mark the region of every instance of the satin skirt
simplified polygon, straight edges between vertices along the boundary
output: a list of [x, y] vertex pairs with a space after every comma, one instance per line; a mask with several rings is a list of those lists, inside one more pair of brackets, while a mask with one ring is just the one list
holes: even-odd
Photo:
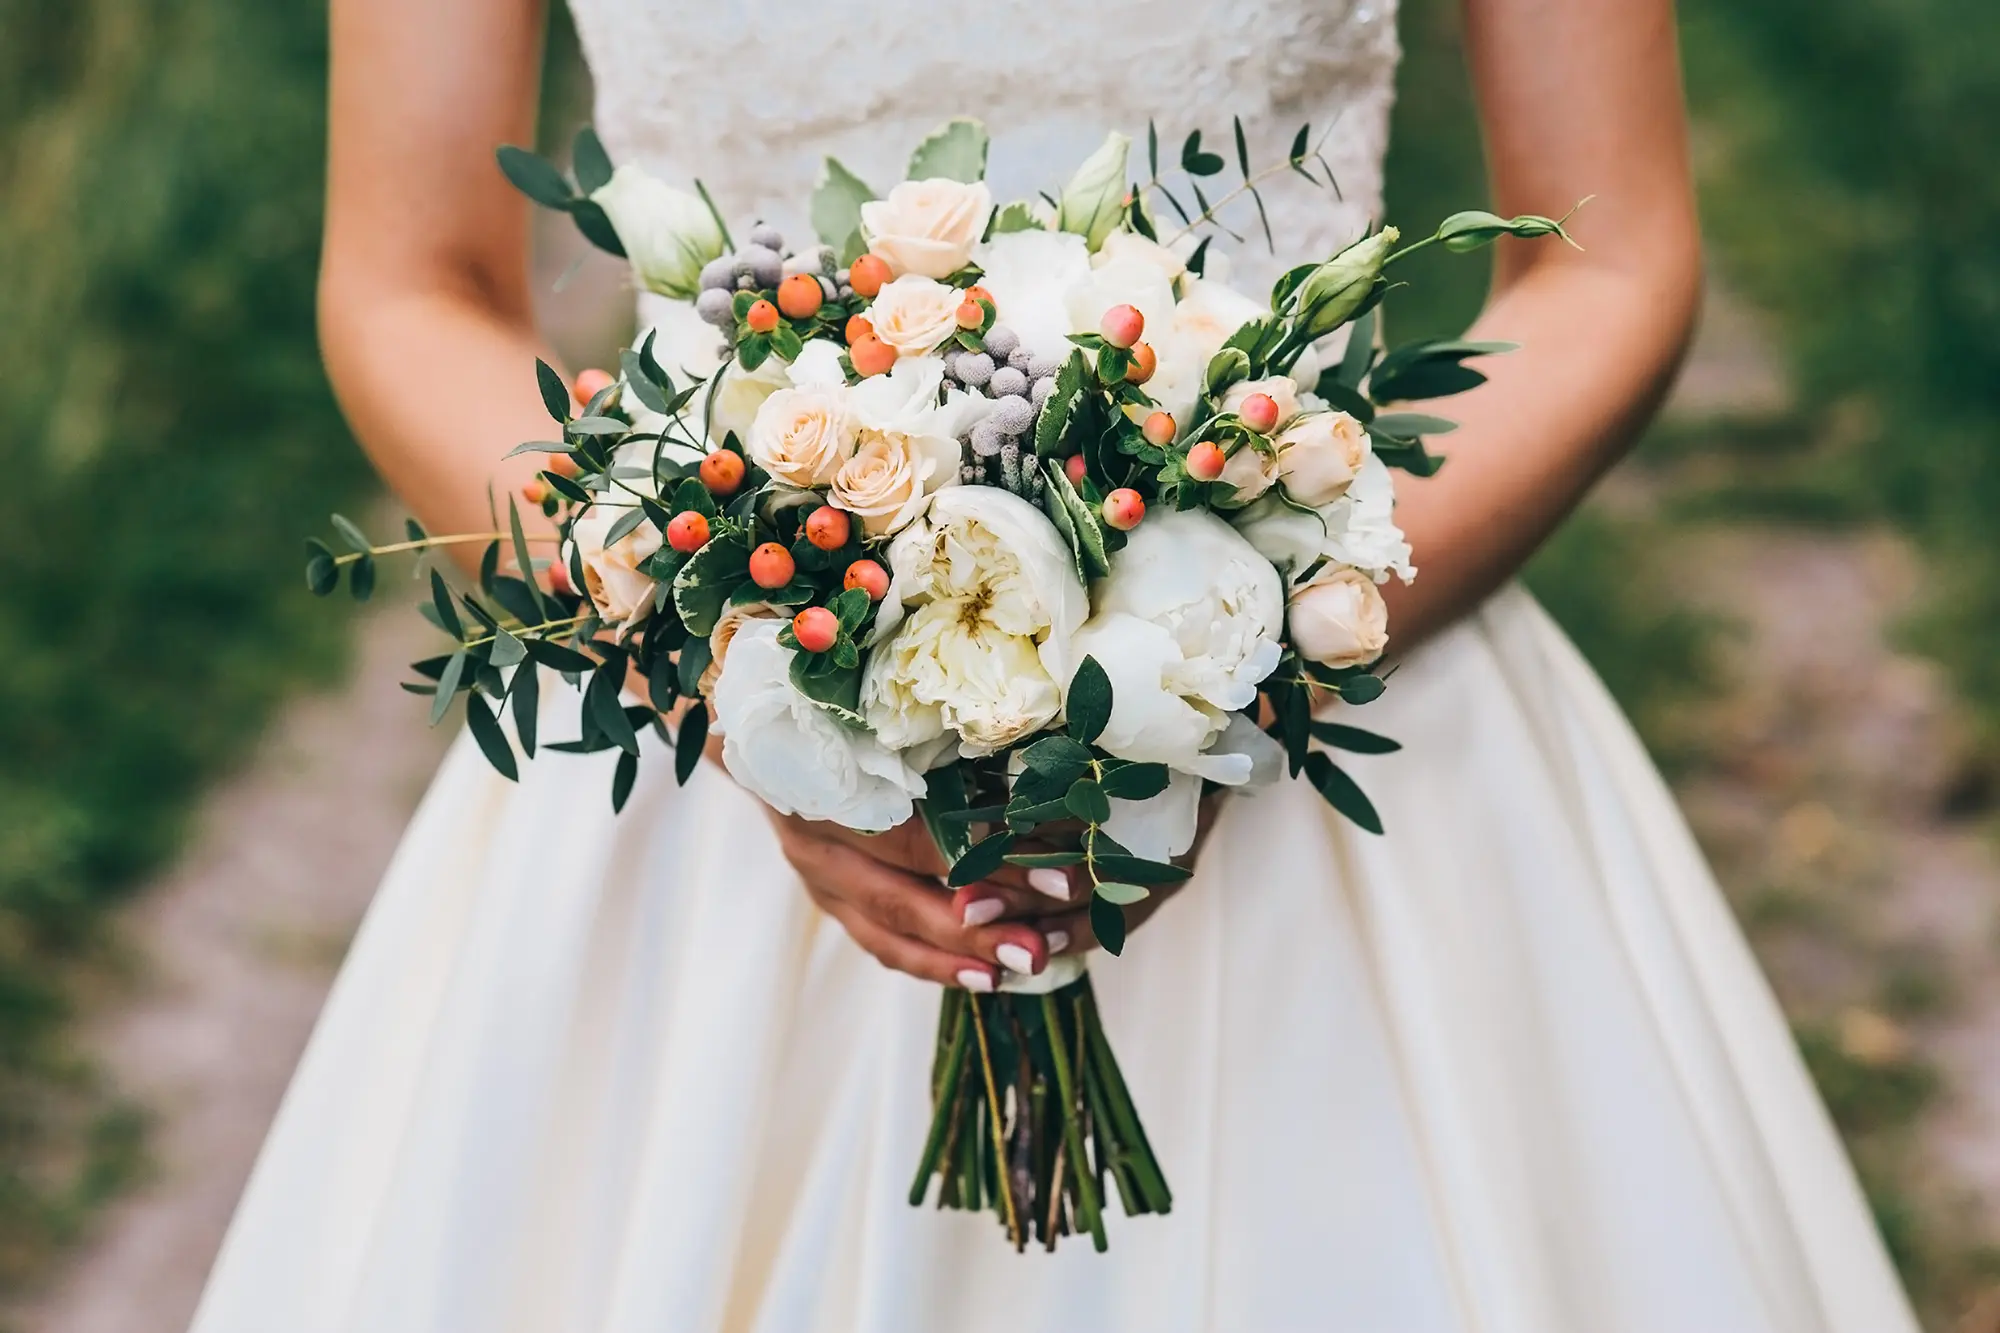
[[752, 799], [706, 765], [684, 790], [654, 755], [621, 817], [609, 811], [607, 756], [542, 755], [508, 784], [463, 740], [444, 763], [372, 905], [260, 1158], [193, 1326], [197, 1333], [985, 1333], [1304, 1333], [1904, 1333], [1916, 1327], [1838, 1141], [1767, 988], [1661, 779], [1595, 676], [1527, 594], [1510, 589], [1408, 662], [1382, 699], [1350, 719], [1403, 741], [1400, 754], [1343, 759], [1381, 809], [1386, 837], [1354, 830], [1300, 782], [1229, 801], [1191, 882], [1114, 958], [1091, 967], [1106, 1023], [1176, 1199], [1168, 1217], [1109, 1217], [1111, 1251], [1012, 1252], [993, 1216], [912, 1208], [905, 1200], [926, 1128], [938, 991], [880, 968], [810, 905]]

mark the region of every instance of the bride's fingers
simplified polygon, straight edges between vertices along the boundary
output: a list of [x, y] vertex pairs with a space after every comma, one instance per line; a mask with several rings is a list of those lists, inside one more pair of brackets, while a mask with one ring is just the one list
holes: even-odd
[[[1082, 895], [1068, 880], [1058, 881], [1059, 892], [1005, 883], [996, 878], [960, 888], [953, 893], [952, 908], [966, 925], [976, 926], [1001, 921], [1022, 921], [1038, 925], [1044, 918], [1072, 910]], [[1036, 873], [1063, 876], [1065, 872], [1056, 870]]]
[[887, 967], [933, 983], [982, 992], [994, 990], [998, 970], [993, 963], [957, 956], [892, 932], [849, 904], [834, 898], [822, 905], [865, 952]]
[[837, 897], [891, 933], [908, 937], [947, 953], [990, 960], [1017, 972], [1037, 972], [1046, 964], [1047, 946], [1039, 930], [1013, 923], [966, 926], [962, 914], [952, 909], [952, 896], [940, 890], [935, 881], [899, 870], [841, 843], [828, 842], [806, 850], [794, 863], [821, 891]]

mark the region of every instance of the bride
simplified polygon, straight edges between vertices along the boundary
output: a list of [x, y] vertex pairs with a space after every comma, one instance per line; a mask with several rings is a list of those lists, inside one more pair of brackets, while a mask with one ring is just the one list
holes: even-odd
[[[1359, 835], [1297, 782], [1216, 809], [1192, 879], [1143, 929], [1140, 946], [1093, 969], [1106, 1020], [1177, 1196], [1171, 1216], [1114, 1220], [1112, 1252], [1012, 1253], [983, 1216], [909, 1208], [940, 984], [978, 987], [1091, 943], [1061, 881], [939, 890], [922, 835], [869, 839], [770, 813], [711, 766], [678, 790], [655, 762], [615, 820], [600, 756], [543, 755], [511, 786], [463, 742], [443, 766], [383, 884], [263, 1153], [194, 1324], [199, 1333], [669, 1333], [710, 1330], [1488, 1333], [1903, 1333], [1915, 1324], [1783, 1022], [1659, 778], [1594, 676], [1510, 576], [1635, 434], [1669, 382], [1696, 308], [1698, 261], [1670, 0], [1464, 0], [1497, 211], [1556, 213], [1595, 193], [1577, 227], [1586, 249], [1503, 247], [1475, 335], [1523, 344], [1451, 412], [1463, 422], [1439, 477], [1401, 487], [1422, 579], [1390, 590], [1402, 668], [1368, 720], [1406, 748], [1359, 764], [1390, 834]], [[990, 175], [1003, 199], [1059, 177], [1111, 128], [1219, 126], [1238, 113], [1268, 159], [1303, 119], [1326, 127], [1343, 197], [1273, 195], [1273, 231], [1317, 259], [1375, 218], [1396, 51], [1393, 0], [1031, 3], [571, 0], [598, 89], [596, 123], [611, 151], [681, 183], [699, 175], [730, 213], [809, 234], [793, 212], [826, 152], [881, 181], [922, 133], [952, 114], [978, 114], [994, 129]], [[434, 532], [486, 527], [487, 484], [520, 485], [532, 464], [498, 457], [546, 428], [533, 380], [526, 208], [492, 166], [495, 144], [532, 140], [541, 14], [538, 0], [333, 0], [331, 173], [320, 317], [328, 367], [352, 423], [392, 487]]]

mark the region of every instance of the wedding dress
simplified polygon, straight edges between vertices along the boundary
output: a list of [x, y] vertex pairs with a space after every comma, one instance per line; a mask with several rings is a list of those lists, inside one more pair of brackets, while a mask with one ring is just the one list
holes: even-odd
[[[1531, 599], [1511, 589], [1414, 656], [1359, 721], [1403, 741], [1402, 753], [1353, 761], [1389, 832], [1373, 838], [1334, 816], [1302, 781], [1229, 801], [1191, 883], [1093, 977], [1113, 1040], [1176, 1197], [1170, 1216], [1110, 1220], [1112, 1250], [1012, 1253], [990, 1215], [912, 1209], [904, 1200], [926, 1127], [937, 990], [877, 966], [809, 904], [753, 800], [707, 765], [684, 790], [656, 757], [619, 818], [607, 804], [609, 757], [543, 753], [512, 786], [461, 740], [424, 800], [349, 957], [245, 1196], [195, 1323], [197, 1333], [1015, 1333], [1083, 1329], [1114, 1333], [1902, 1333], [1915, 1327], [1843, 1153], [1758, 970], [1659, 776], [1598, 681]], [[979, 114], [994, 130], [990, 176], [1001, 199], [1055, 182], [1111, 128], [1224, 131], [1238, 113], [1267, 161], [1303, 120], [1325, 128], [1343, 196], [1272, 190], [1272, 228], [1297, 258], [1329, 254], [1376, 214], [1396, 47], [1392, 0], [1029, 3], [573, 0], [609, 149], [678, 182], [699, 174], [732, 216], [765, 216], [805, 238], [801, 205], [827, 152], [873, 183], [894, 181], [910, 144], [951, 113]]]

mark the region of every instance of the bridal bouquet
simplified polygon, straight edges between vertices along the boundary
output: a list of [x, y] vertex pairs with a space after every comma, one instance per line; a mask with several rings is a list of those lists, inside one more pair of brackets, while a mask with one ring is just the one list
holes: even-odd
[[[506, 147], [499, 165], [530, 198], [569, 213], [589, 240], [625, 258], [665, 312], [613, 373], [537, 371], [556, 437], [520, 446], [549, 456], [528, 497], [542, 513], [531, 529], [512, 500], [494, 531], [375, 544], [346, 519], [333, 520], [344, 551], [310, 543], [308, 584], [367, 596], [384, 553], [484, 542], [476, 587], [457, 591], [433, 568], [426, 615], [454, 641], [449, 652], [415, 664], [435, 722], [463, 694], [468, 729], [501, 774], [536, 752], [541, 667], [583, 689], [580, 734], [547, 749], [618, 752], [610, 800], [628, 799], [649, 727], [668, 743], [685, 783], [715, 728], [728, 772], [776, 810], [878, 833], [921, 815], [962, 886], [1016, 866], [1070, 868], [1090, 885], [1089, 923], [1103, 951], [1122, 951], [1126, 907], [1185, 877], [1203, 793], [1303, 776], [1348, 820], [1380, 833], [1376, 812], [1330, 751], [1392, 751], [1393, 741], [1314, 716], [1317, 702], [1374, 700], [1388, 630], [1380, 583], [1414, 575], [1393, 511], [1392, 468], [1427, 475], [1440, 464], [1423, 442], [1452, 423], [1383, 405], [1459, 392], [1484, 379], [1464, 362], [1505, 344], [1427, 341], [1378, 354], [1373, 322], [1391, 264], [1429, 243], [1469, 251], [1502, 236], [1564, 235], [1560, 220], [1462, 212], [1410, 247], [1389, 227], [1283, 275], [1264, 300], [1233, 289], [1211, 244], [1223, 208], [1284, 172], [1328, 188], [1333, 178], [1303, 127], [1282, 164], [1254, 172], [1238, 124], [1235, 186], [1217, 188], [1227, 163], [1192, 133], [1168, 172], [1149, 128], [1144, 181], [1132, 183], [1127, 138], [1114, 134], [1052, 196], [996, 202], [983, 180], [988, 138], [976, 121], [952, 120], [915, 148], [906, 179], [881, 194], [831, 159], [809, 205], [818, 243], [796, 247], [761, 223], [738, 245], [705, 191], [689, 195], [607, 155], [587, 129], [574, 145], [574, 182], [546, 160]], [[990, 993], [945, 993], [931, 1091], [935, 1111], [910, 1200], [995, 1210], [1016, 1247], [1087, 1231], [1102, 1250], [1107, 1179], [1129, 1214], [1167, 1211], [1171, 1196], [1105, 1035], [1081, 959], [1066, 954]], [[628, 702], [631, 677], [644, 678], [651, 702]]]

